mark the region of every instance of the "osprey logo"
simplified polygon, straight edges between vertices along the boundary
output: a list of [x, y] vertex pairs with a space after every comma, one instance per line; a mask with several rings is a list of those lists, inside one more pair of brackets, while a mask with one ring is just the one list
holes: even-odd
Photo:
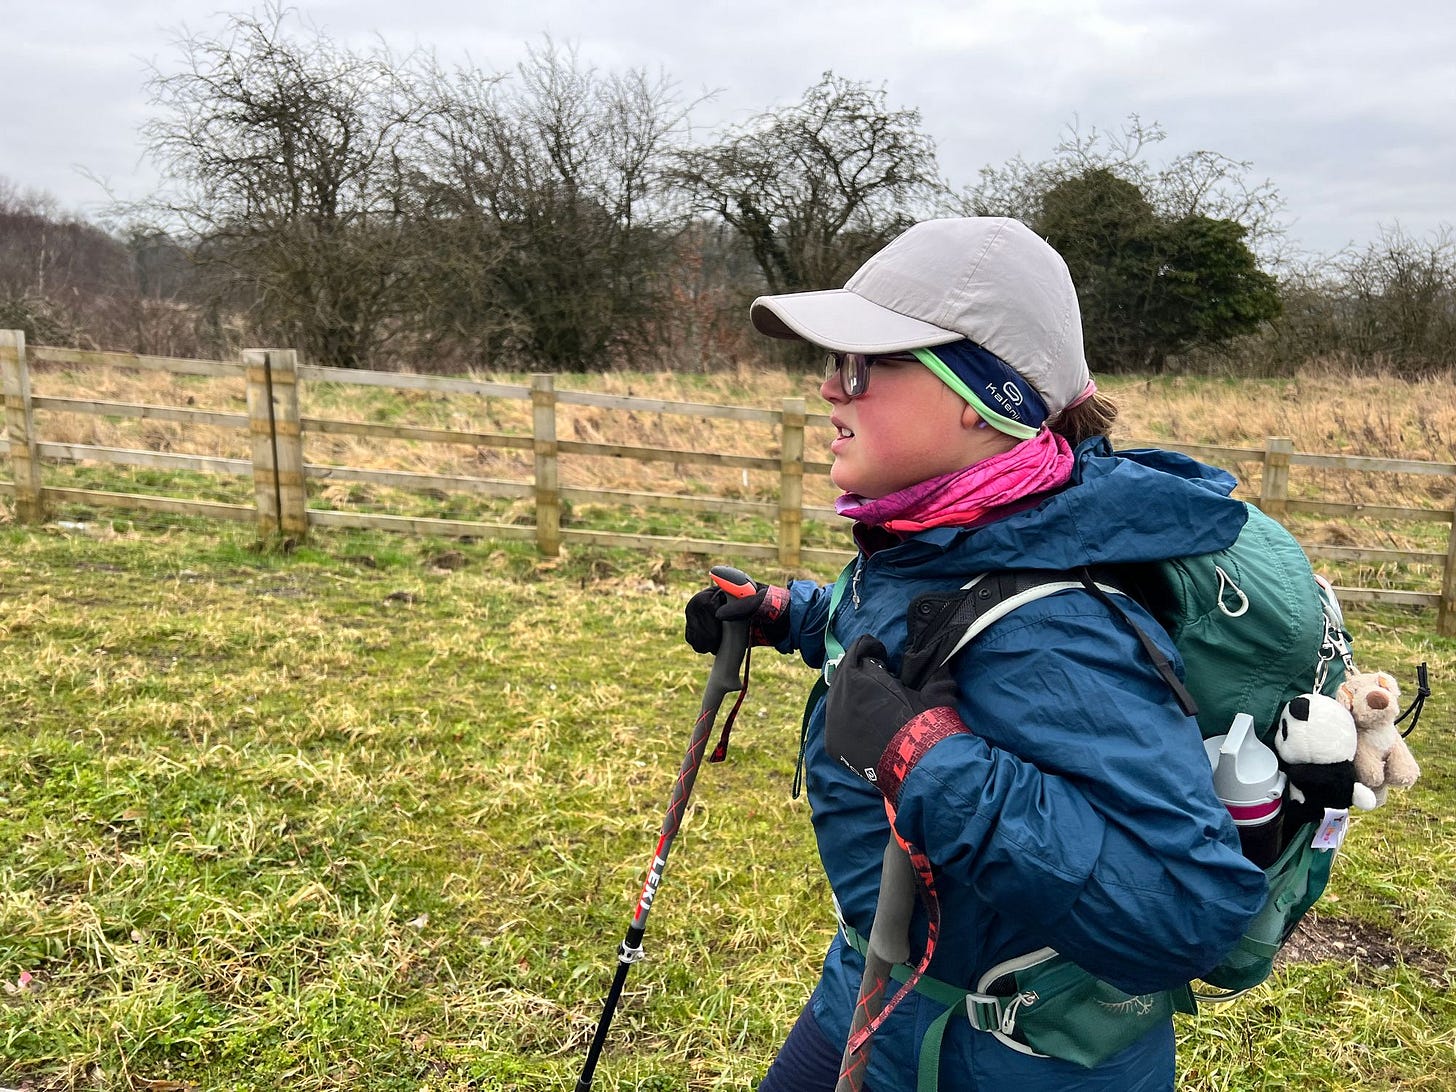
[[1096, 1004], [1102, 1008], [1121, 1015], [1128, 1015], [1145, 1016], [1153, 1010], [1157, 995], [1156, 994], [1129, 996], [1120, 1001], [1112, 1002], [1096, 999]]

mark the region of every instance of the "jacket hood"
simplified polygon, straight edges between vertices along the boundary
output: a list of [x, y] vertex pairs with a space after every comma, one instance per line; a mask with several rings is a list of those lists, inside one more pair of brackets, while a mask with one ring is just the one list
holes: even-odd
[[1088, 565], [1142, 563], [1213, 552], [1231, 545], [1247, 519], [1246, 505], [1230, 496], [1237, 483], [1229, 473], [1175, 452], [1152, 449], [1128, 450], [1114, 453], [1106, 439], [1098, 437], [1078, 446], [1071, 484], [1034, 507], [974, 530], [954, 532], [966, 535], [978, 568], [1040, 568], [1062, 570]]

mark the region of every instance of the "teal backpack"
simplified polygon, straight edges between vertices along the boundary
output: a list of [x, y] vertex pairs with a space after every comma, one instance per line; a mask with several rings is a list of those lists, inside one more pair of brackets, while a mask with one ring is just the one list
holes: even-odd
[[[953, 593], [922, 596], [911, 603], [901, 679], [916, 687], [992, 623], [1033, 600], [1067, 589], [1089, 590], [1131, 626], [1187, 714], [1196, 717], [1205, 740], [1228, 732], [1236, 714], [1249, 714], [1260, 739], [1270, 744], [1285, 702], [1303, 692], [1333, 693], [1354, 667], [1341, 610], [1329, 584], [1315, 576], [1301, 547], [1279, 523], [1248, 505], [1247, 522], [1235, 542], [1222, 551], [1160, 562], [1071, 572], [1011, 571], [983, 574]], [[1018, 1051], [1049, 1054], [1091, 1066], [1175, 1011], [1194, 1011], [1194, 1000], [1225, 1001], [1262, 982], [1270, 974], [1277, 952], [1323, 892], [1329, 880], [1334, 850], [1314, 847], [1317, 821], [1283, 832], [1282, 849], [1265, 871], [1270, 885], [1267, 901], [1243, 938], [1202, 981], [1205, 986], [1128, 999], [1048, 948], [991, 970], [969, 1000], [988, 1007], [989, 1018], [975, 1023]], [[1184, 661], [1184, 681], [1123, 606], [1128, 598], [1141, 603], [1168, 632]]]

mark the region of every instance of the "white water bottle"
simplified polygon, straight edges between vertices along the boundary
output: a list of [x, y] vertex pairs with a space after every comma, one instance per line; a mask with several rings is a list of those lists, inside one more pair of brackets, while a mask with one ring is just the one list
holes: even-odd
[[1269, 867], [1278, 856], [1281, 825], [1279, 821], [1287, 778], [1279, 767], [1276, 753], [1257, 738], [1250, 715], [1240, 713], [1234, 719], [1227, 734], [1205, 739], [1205, 748], [1213, 770], [1213, 782], [1218, 797], [1231, 814], [1238, 830], [1244, 855], [1261, 867]]

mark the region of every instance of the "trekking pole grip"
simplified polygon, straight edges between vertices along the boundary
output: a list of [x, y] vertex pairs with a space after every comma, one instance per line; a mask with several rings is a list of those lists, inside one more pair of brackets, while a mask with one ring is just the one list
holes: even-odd
[[[717, 706], [725, 695], [742, 689], [740, 670], [749, 642], [749, 627], [748, 620], [724, 620], [722, 637], [712, 665], [703, 704], [704, 709]], [[735, 598], [746, 598], [758, 592], [753, 580], [740, 570], [726, 565], [715, 565], [710, 570], [710, 576], [714, 583], [728, 595]]]

